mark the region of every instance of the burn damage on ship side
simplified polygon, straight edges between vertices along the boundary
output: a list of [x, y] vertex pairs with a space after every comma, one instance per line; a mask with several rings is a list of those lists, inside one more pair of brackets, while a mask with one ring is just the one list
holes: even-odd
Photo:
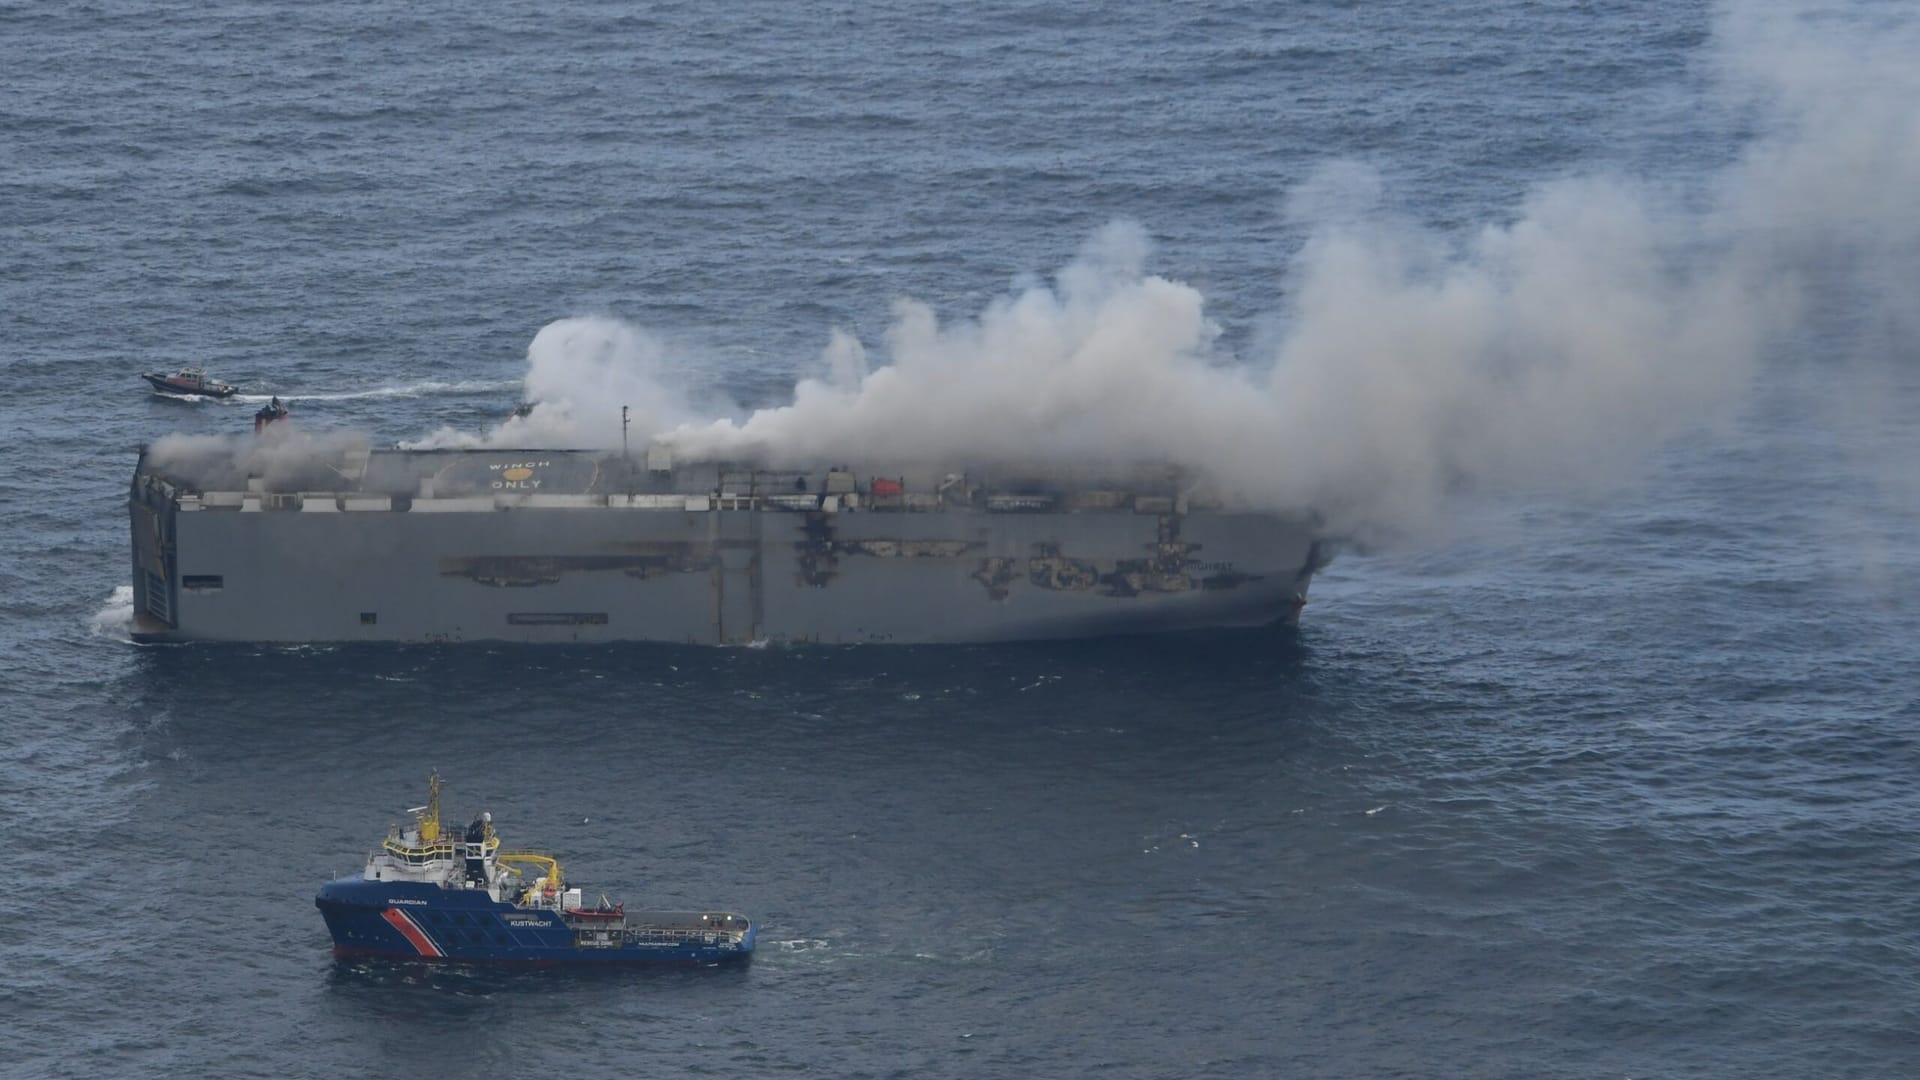
[[593, 451], [399, 451], [343, 443], [303, 448], [259, 442], [144, 453], [130, 489], [137, 632], [145, 640], [650, 640], [722, 644], [752, 641], [859, 642], [997, 641], [1293, 621], [1330, 549], [1311, 514], [1267, 514], [1228, 506], [1197, 479], [1167, 466], [1083, 468], [1047, 466], [773, 469], [722, 463], [678, 462], [656, 445], [640, 461]]
[[629, 545], [643, 550], [628, 554], [604, 555], [468, 556], [440, 559], [440, 575], [463, 578], [485, 586], [512, 588], [556, 584], [568, 573], [613, 572], [642, 580], [671, 574], [708, 572], [714, 563], [711, 553], [700, 543], [664, 541]]

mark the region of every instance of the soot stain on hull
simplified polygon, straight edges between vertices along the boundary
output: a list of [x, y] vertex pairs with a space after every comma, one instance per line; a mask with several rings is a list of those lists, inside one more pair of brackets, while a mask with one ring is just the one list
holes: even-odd
[[[1179, 516], [1162, 514], [1152, 555], [1142, 559], [1102, 560], [1076, 558], [1063, 552], [1058, 542], [1034, 541], [1028, 559], [994, 556], [979, 559], [969, 576], [983, 585], [992, 601], [1003, 601], [1009, 594], [1009, 587], [1023, 576], [1035, 587], [1058, 592], [1086, 592], [1122, 599], [1149, 593], [1175, 593], [1198, 589], [1222, 591], [1261, 581], [1264, 576], [1225, 570], [1203, 575], [1190, 574], [1189, 567], [1202, 545], [1181, 541]], [[806, 513], [801, 538], [794, 546], [801, 584], [817, 588], [826, 587], [838, 576], [842, 557], [957, 559], [987, 546], [984, 541], [870, 538], [838, 540], [831, 513]]]
[[867, 557], [885, 559], [954, 559], [985, 547], [985, 542], [976, 540], [863, 538], [855, 539], [838, 539], [833, 524], [834, 515], [822, 512], [807, 512], [801, 527], [802, 538], [793, 544], [800, 584], [816, 588], [829, 586], [840, 573], [841, 557]]
[[616, 555], [467, 556], [441, 559], [438, 570], [442, 576], [467, 578], [486, 586], [516, 588], [556, 584], [569, 572], [616, 572], [642, 580], [675, 574], [708, 572], [715, 561], [710, 547], [703, 543], [656, 542], [627, 545], [642, 550]]

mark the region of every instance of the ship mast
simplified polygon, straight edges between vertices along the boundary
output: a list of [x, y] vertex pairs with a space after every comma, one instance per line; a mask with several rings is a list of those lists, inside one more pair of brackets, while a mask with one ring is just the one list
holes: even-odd
[[429, 802], [419, 815], [419, 826], [420, 836], [423, 846], [431, 846], [439, 837], [441, 823], [440, 818], [440, 804], [441, 782], [436, 770], [430, 774], [429, 789]]

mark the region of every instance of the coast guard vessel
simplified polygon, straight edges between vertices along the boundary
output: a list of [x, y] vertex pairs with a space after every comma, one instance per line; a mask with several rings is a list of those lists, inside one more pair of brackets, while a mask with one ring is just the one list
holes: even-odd
[[776, 468], [765, 462], [682, 461], [664, 444], [635, 455], [595, 450], [401, 450], [300, 433], [282, 419], [250, 438], [164, 440], [143, 451], [129, 489], [136, 641], [413, 642], [931, 643], [1013, 641], [1296, 622], [1312, 578], [1333, 552], [1312, 512], [1276, 512], [1235, 505], [1172, 464], [1059, 465], [998, 462], [876, 462]]
[[458, 837], [446, 832], [440, 821], [440, 779], [430, 778], [428, 804], [414, 809], [412, 825], [393, 828], [379, 850], [371, 854], [361, 874], [333, 880], [322, 887], [315, 901], [333, 937], [335, 956], [442, 962], [500, 962], [545, 965], [660, 965], [713, 966], [747, 962], [755, 948], [756, 928], [748, 917], [731, 912], [631, 912], [604, 897], [585, 903], [581, 889], [567, 886], [559, 863], [550, 854], [502, 850], [489, 813], [483, 813]]

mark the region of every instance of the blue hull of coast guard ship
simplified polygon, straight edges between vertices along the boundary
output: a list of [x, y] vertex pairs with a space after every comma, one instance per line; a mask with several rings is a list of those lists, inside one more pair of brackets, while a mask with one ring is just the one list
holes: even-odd
[[406, 828], [395, 825], [360, 875], [335, 879], [322, 886], [315, 901], [332, 935], [335, 955], [414, 961], [613, 966], [634, 965], [713, 966], [747, 961], [755, 946], [756, 928], [748, 917], [730, 912], [630, 912], [603, 897], [589, 907], [580, 888], [568, 888], [558, 859], [538, 852], [502, 850], [489, 813], [483, 812], [462, 831], [444, 828], [440, 812], [441, 783], [437, 774], [430, 777], [428, 803], [408, 810], [415, 820]]
[[666, 912], [582, 912], [528, 908], [493, 899], [482, 889], [450, 889], [434, 884], [346, 877], [324, 884], [315, 900], [333, 937], [335, 956], [438, 962], [513, 963], [540, 965], [652, 965], [713, 966], [744, 963], [751, 958], [757, 929], [746, 917], [728, 913]]

